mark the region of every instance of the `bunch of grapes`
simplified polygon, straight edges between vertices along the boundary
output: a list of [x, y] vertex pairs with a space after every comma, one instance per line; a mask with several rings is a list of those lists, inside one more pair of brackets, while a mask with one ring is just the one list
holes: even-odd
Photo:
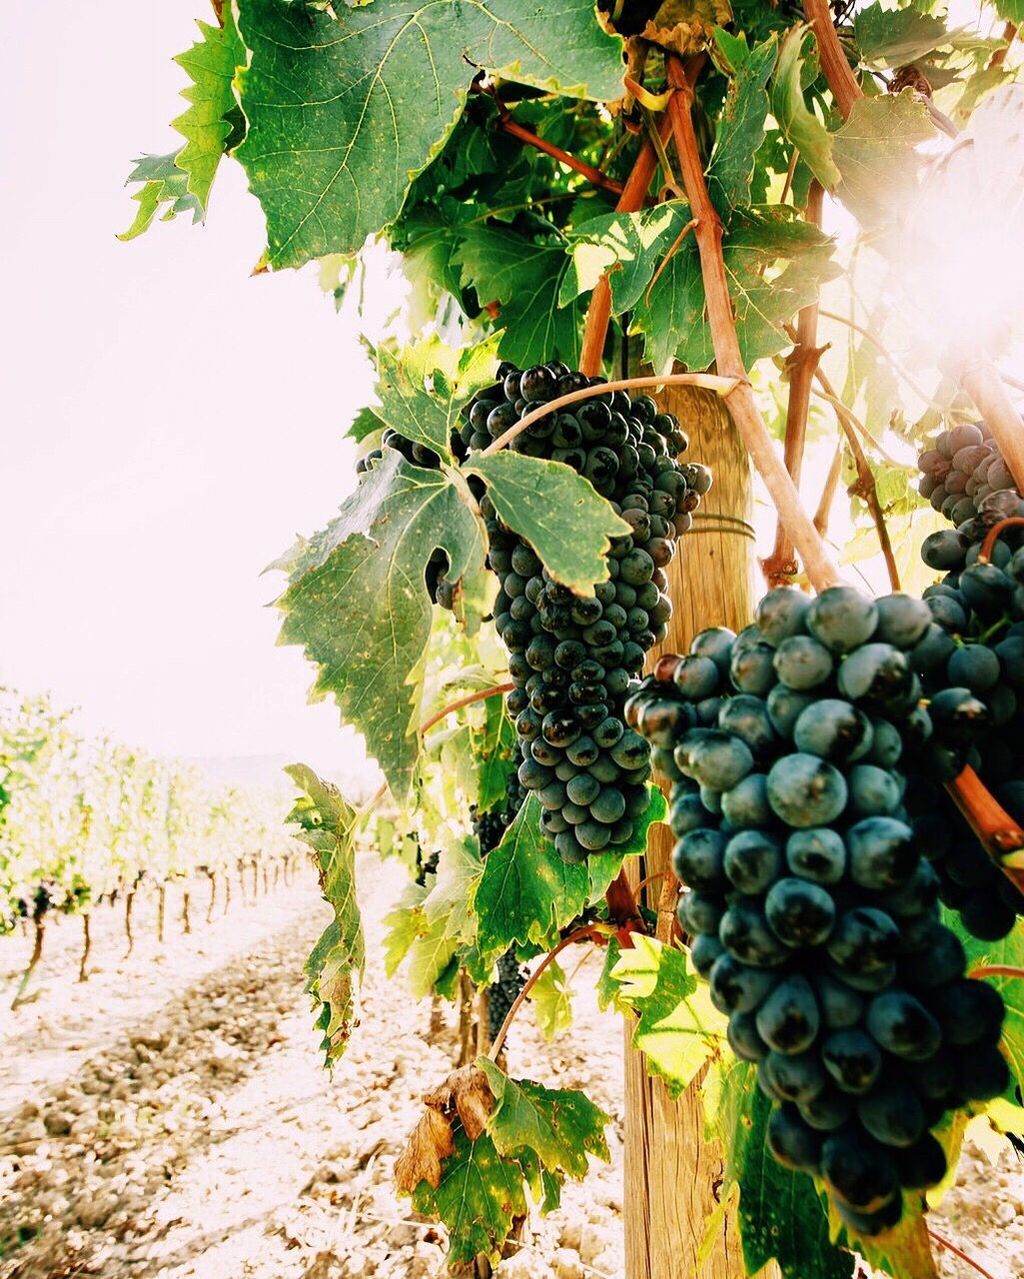
[[918, 491], [946, 518], [958, 525], [977, 516], [984, 499], [993, 493], [1014, 488], [1013, 478], [984, 423], [959, 425], [941, 432], [926, 450], [919, 453], [918, 464], [922, 474]]
[[[674, 417], [659, 413], [652, 399], [617, 391], [600, 394], [540, 419], [510, 444], [524, 454], [562, 461], [584, 475], [632, 529], [612, 541], [608, 559], [609, 577], [589, 596], [578, 596], [552, 578], [528, 543], [503, 524], [486, 496], [480, 501], [489, 539], [489, 563], [501, 582], [494, 608], [494, 623], [509, 653], [509, 671], [515, 687], [506, 700], [517, 729], [522, 759], [517, 775], [524, 788], [536, 792], [543, 808], [542, 827], [566, 862], [580, 862], [591, 852], [628, 843], [646, 804], [650, 762], [647, 741], [623, 724], [622, 706], [650, 648], [666, 636], [671, 609], [664, 570], [676, 552], [676, 536], [688, 528], [701, 495], [710, 487], [710, 472], [697, 465], [680, 466], [674, 459], [688, 444]], [[601, 383], [554, 363], [521, 371], [504, 364], [501, 382], [479, 394], [468, 407], [462, 438], [472, 450], [491, 442], [536, 407], [570, 391]]]
[[626, 706], [627, 719], [653, 743], [656, 764], [672, 781], [670, 819], [676, 839], [673, 867], [687, 889], [679, 904], [679, 923], [692, 940], [692, 959], [718, 1008], [729, 1016], [728, 1039], [737, 1057], [757, 1063], [759, 1087], [777, 1103], [768, 1128], [768, 1146], [778, 1162], [824, 1178], [842, 1219], [861, 1236], [876, 1235], [901, 1219], [903, 1192], [937, 1185], [947, 1170], [943, 1150], [931, 1131], [949, 1110], [1002, 1094], [1010, 1078], [998, 1046], [1005, 1007], [995, 988], [965, 978], [964, 948], [939, 919], [937, 876], [907, 819], [901, 758], [916, 755], [933, 730], [909, 656], [933, 622], [924, 602], [899, 593], [874, 601], [847, 587], [835, 587], [812, 600], [790, 587], [771, 591], [757, 606], [756, 623], [739, 634], [716, 628], [697, 635], [687, 656], [658, 664], [663, 680], [648, 679]]
[[965, 496], [972, 508], [952, 506], [943, 498], [942, 509], [949, 518], [965, 517], [956, 528], [933, 533], [920, 548], [924, 563], [945, 575], [923, 592], [933, 623], [909, 656], [930, 701], [936, 737], [911, 779], [906, 801], [914, 823], [940, 877], [940, 900], [959, 913], [965, 927], [982, 941], [1004, 938], [1024, 910], [1024, 897], [998, 869], [936, 782], [948, 781], [969, 764], [1017, 822], [1024, 816], [1024, 786], [1016, 780], [1024, 771], [1021, 730], [1024, 725], [1024, 542], [1020, 528], [1009, 527], [995, 543], [990, 563], [980, 557], [987, 531], [1002, 519], [1024, 514], [1024, 507], [1003, 460], [989, 439], [979, 444], [980, 427], [957, 427], [939, 437], [937, 449], [922, 454], [921, 465], [933, 467], [957, 444], [951, 461], [965, 467], [976, 455], [983, 482], [973, 483]]
[[488, 991], [488, 1029], [489, 1039], [492, 1043], [500, 1030], [506, 1016], [525, 984], [527, 977], [527, 970], [518, 963], [514, 948], [510, 948], [497, 962], [497, 981], [491, 984]]

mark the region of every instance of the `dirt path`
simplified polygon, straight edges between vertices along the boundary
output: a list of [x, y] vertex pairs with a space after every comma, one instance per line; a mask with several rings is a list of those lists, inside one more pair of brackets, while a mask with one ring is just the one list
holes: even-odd
[[[176, 942], [161, 960], [148, 944], [126, 964], [114, 961], [83, 988], [56, 967], [41, 998], [17, 1012], [0, 1038], [0, 1279], [58, 1279], [73, 1275], [125, 1276], [131, 1279], [426, 1279], [444, 1274], [443, 1239], [434, 1225], [412, 1220], [392, 1190], [391, 1165], [417, 1115], [420, 1095], [446, 1074], [456, 1043], [450, 1011], [441, 1035], [429, 1035], [429, 1006], [412, 1007], [400, 988], [381, 976], [379, 920], [399, 892], [403, 871], [393, 864], [364, 877], [370, 956], [362, 1024], [332, 1080], [323, 1072], [301, 982], [301, 961], [323, 925], [326, 911], [309, 879]], [[519, 1253], [501, 1265], [498, 1279], [610, 1279], [621, 1274], [621, 1129], [617, 1118], [611, 1129], [612, 1165], [596, 1167], [584, 1186], [568, 1185], [558, 1214], [529, 1221]], [[621, 1028], [617, 1017], [597, 1011], [589, 966], [579, 976], [575, 1026], [553, 1046], [544, 1044], [529, 1019], [512, 1029], [509, 1068], [548, 1081], [583, 1087], [598, 1104], [617, 1116], [621, 1093]], [[988, 1169], [972, 1150], [935, 1229], [963, 1245], [998, 1279], [1016, 1279], [1024, 1270], [1024, 1174], [1011, 1157]], [[943, 1275], [958, 1279], [974, 1272], [951, 1256], [942, 1260]]]

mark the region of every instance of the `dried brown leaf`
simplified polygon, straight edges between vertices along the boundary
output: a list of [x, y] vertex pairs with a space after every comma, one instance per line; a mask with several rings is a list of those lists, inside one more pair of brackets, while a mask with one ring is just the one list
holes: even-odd
[[725, 0], [665, 0], [641, 34], [644, 39], [680, 55], [689, 55], [704, 49], [712, 38], [714, 27], [728, 23], [732, 16], [730, 4]]
[[440, 1087], [427, 1094], [424, 1099], [427, 1106], [435, 1110], [450, 1113], [453, 1109], [457, 1113], [470, 1140], [475, 1141], [484, 1131], [494, 1104], [494, 1099], [485, 1075], [477, 1066], [469, 1065], [452, 1072]]
[[428, 1106], [410, 1136], [405, 1148], [394, 1164], [394, 1175], [399, 1192], [410, 1195], [422, 1181], [427, 1181], [435, 1190], [440, 1183], [442, 1171], [441, 1162], [455, 1152], [451, 1122], [441, 1111]]

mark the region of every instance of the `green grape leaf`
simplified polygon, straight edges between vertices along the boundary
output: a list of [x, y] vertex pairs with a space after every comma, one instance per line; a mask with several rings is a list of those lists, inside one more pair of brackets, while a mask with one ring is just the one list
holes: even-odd
[[847, 120], [833, 138], [833, 155], [841, 177], [837, 194], [859, 221], [868, 226], [893, 217], [901, 207], [903, 194], [910, 190], [919, 166], [914, 147], [934, 137], [935, 129], [928, 116], [926, 104], [909, 88], [900, 93], [861, 99], [855, 103]]
[[489, 697], [485, 704], [485, 719], [482, 727], [473, 729], [473, 751], [478, 780], [476, 806], [479, 813], [484, 814], [494, 809], [503, 807], [507, 798], [507, 780], [514, 772], [518, 762], [517, 739], [515, 729], [507, 710], [504, 697]]
[[1024, 0], [994, 0], [994, 7], [998, 15], [1003, 21], [1018, 24], [1024, 24]]
[[634, 307], [648, 287], [661, 262], [683, 234], [690, 221], [689, 205], [683, 201], [671, 201], [637, 213], [611, 213], [595, 217], [568, 232], [572, 254], [570, 264], [563, 277], [560, 292], [560, 302], [563, 306], [584, 292], [590, 292], [605, 273], [609, 273], [613, 313], [620, 314]]
[[476, 391], [492, 380], [497, 363], [495, 339], [457, 351], [429, 339], [396, 355], [383, 345], [377, 352], [378, 383], [377, 394], [382, 404], [376, 412], [385, 425], [390, 426], [406, 438], [430, 448], [449, 464], [453, 462], [450, 446], [451, 431], [457, 429], [459, 409]]
[[231, 3], [222, 7], [223, 26], [211, 25], [197, 20], [202, 39], [173, 60], [189, 75], [191, 83], [181, 94], [189, 103], [188, 109], [173, 121], [172, 126], [187, 140], [176, 156], [177, 165], [187, 174], [187, 190], [197, 199], [204, 215], [218, 165], [237, 126], [238, 108], [233, 89], [235, 70], [245, 62], [246, 52], [239, 36]]
[[307, 990], [321, 1009], [316, 1023], [322, 1030], [326, 1065], [333, 1065], [344, 1053], [357, 1020], [358, 987], [365, 965], [365, 947], [355, 889], [354, 835], [359, 817], [335, 787], [322, 781], [307, 766], [295, 764], [285, 770], [303, 792], [288, 819], [299, 827], [299, 837], [313, 849], [318, 863], [322, 893], [335, 915], [306, 962]]
[[809, 1175], [786, 1169], [776, 1162], [764, 1143], [772, 1103], [756, 1085], [756, 1067], [731, 1059], [716, 1071], [715, 1087], [705, 1089], [705, 1100], [716, 1099], [718, 1108], [709, 1116], [727, 1154], [725, 1193], [733, 1184], [739, 1187], [738, 1223], [747, 1273], [756, 1274], [775, 1258], [785, 1279], [851, 1279], [856, 1260], [831, 1242], [826, 1204]]
[[476, 905], [481, 950], [486, 954], [500, 955], [513, 943], [534, 943], [547, 950], [557, 943], [560, 928], [577, 916], [588, 902], [589, 878], [586, 866], [566, 864], [542, 833], [539, 822], [541, 807], [536, 795], [531, 792], [497, 848], [488, 853], [476, 895]]
[[476, 1063], [486, 1076], [495, 1101], [488, 1123], [488, 1132], [498, 1152], [507, 1158], [533, 1153], [547, 1172], [580, 1180], [587, 1175], [589, 1154], [608, 1162], [610, 1157], [604, 1131], [611, 1118], [578, 1090], [552, 1090], [527, 1079], [512, 1080], [487, 1057], [480, 1057]]
[[350, 438], [360, 443], [368, 437], [384, 429], [385, 424], [380, 417], [376, 408], [364, 407], [357, 412], [346, 434]]
[[948, 34], [943, 20], [914, 6], [891, 9], [882, 7], [880, 0], [876, 1], [854, 15], [853, 24], [854, 40], [861, 60], [891, 66], [898, 66], [910, 63], [941, 46], [948, 40]]
[[131, 226], [116, 237], [121, 241], [130, 241], [148, 230], [157, 214], [165, 222], [182, 213], [192, 213], [194, 224], [202, 219], [203, 209], [197, 198], [188, 192], [188, 176], [175, 162], [175, 152], [162, 156], [146, 155], [138, 158], [126, 182], [142, 182], [142, 187], [131, 197], [139, 206]]
[[833, 1239], [848, 1241], [849, 1246], [862, 1256], [873, 1271], [908, 1279], [939, 1279], [932, 1250], [931, 1239], [922, 1209], [920, 1195], [906, 1193], [903, 1197], [903, 1215], [897, 1226], [873, 1238], [858, 1235], [842, 1222], [834, 1208], [830, 1206]]
[[567, 985], [565, 972], [557, 961], [551, 961], [530, 989], [529, 997], [538, 1026], [546, 1039], [550, 1040], [571, 1026], [573, 1018], [571, 993]]
[[621, 944], [616, 937], [610, 937], [605, 948], [605, 953], [601, 971], [599, 975], [596, 987], [599, 1008], [604, 1011], [611, 1007], [620, 1012], [624, 1012], [627, 1006], [620, 1001], [621, 987], [613, 975], [614, 971], [622, 952]]
[[724, 63], [731, 75], [707, 175], [709, 192], [723, 216], [734, 207], [749, 205], [756, 154], [764, 140], [769, 101], [766, 88], [778, 55], [778, 44], [775, 35], [750, 50], [744, 35], [735, 36], [716, 28], [717, 60]]
[[643, 1052], [649, 1075], [663, 1079], [671, 1096], [680, 1096], [723, 1041], [727, 1019], [714, 1008], [706, 986], [690, 968], [686, 953], [677, 947], [666, 946], [652, 938], [637, 933], [632, 947], [622, 949], [610, 977], [619, 984], [617, 1003], [632, 1008], [638, 1019], [632, 1038], [633, 1046]]
[[559, 301], [562, 280], [571, 263], [563, 244], [538, 243], [511, 229], [490, 227], [478, 223], [466, 228], [458, 253], [463, 284], [475, 288], [481, 305], [498, 304], [504, 330], [499, 347], [500, 355], [523, 368], [558, 357], [575, 368], [579, 362], [581, 313], [578, 303], [561, 308]]
[[385, 917], [385, 970], [390, 977], [403, 965], [410, 990], [416, 998], [422, 998], [436, 990], [447, 995], [446, 981], [458, 972], [454, 961], [462, 948], [475, 939], [476, 926], [472, 911], [475, 892], [482, 872], [482, 863], [475, 839], [467, 838], [447, 843], [441, 850], [436, 874], [428, 877], [426, 890], [413, 885], [394, 911]]
[[524, 1191], [524, 1171], [516, 1161], [502, 1158], [489, 1135], [484, 1133], [471, 1142], [460, 1124], [454, 1129], [454, 1153], [443, 1161], [441, 1179], [435, 1190], [427, 1181], [421, 1181], [412, 1194], [412, 1208], [426, 1217], [443, 1220], [449, 1231], [448, 1265], [472, 1262], [476, 1256], [483, 1254], [498, 1263], [501, 1246], [510, 1232], [514, 1217], [526, 1215], [527, 1203]]
[[249, 131], [236, 153], [263, 208], [268, 228], [268, 261], [274, 268], [296, 265], [329, 252], [358, 252], [366, 238], [397, 218], [412, 180], [437, 155], [460, 116], [470, 84], [480, 68], [555, 93], [601, 101], [621, 95], [621, 42], [601, 29], [590, 0], [561, 0], [557, 6], [524, 7], [513, 0], [479, 0], [456, 6], [428, 0], [378, 0], [364, 8], [337, 10], [335, 15], [297, 11], [274, 0], [239, 0], [241, 33], [252, 57], [237, 76]]
[[[786, 348], [790, 340], [781, 326], [818, 295], [819, 286], [839, 272], [831, 257], [834, 242], [813, 226], [794, 218], [780, 206], [770, 206], [734, 213], [722, 248], [741, 350], [747, 367]], [[634, 327], [645, 334], [645, 355], [655, 368], [664, 368], [676, 358], [692, 369], [706, 369], [715, 357], [705, 316], [706, 308], [698, 254], [688, 237], [634, 310]], [[778, 274], [770, 275], [780, 262], [787, 263]]]
[[804, 80], [807, 65], [803, 48], [808, 37], [808, 27], [798, 24], [783, 35], [771, 90], [772, 112], [784, 134], [798, 149], [803, 160], [826, 189], [831, 190], [837, 186], [841, 176], [833, 156], [833, 139], [826, 126], [808, 105], [804, 93]]
[[[431, 630], [432, 609], [424, 578], [425, 566], [435, 547], [449, 555], [451, 580], [463, 580], [466, 600], [482, 599], [486, 593], [485, 534], [481, 520], [468, 506], [460, 489], [445, 473], [412, 467], [390, 448], [341, 507], [335, 521], [309, 541], [303, 542], [274, 567], [286, 569], [290, 581], [277, 603], [285, 614], [280, 642], [301, 645], [318, 670], [312, 694], [317, 700], [333, 695], [346, 722], [353, 724], [364, 736], [396, 799], [402, 802], [409, 791], [419, 747], [424, 663]], [[477, 625], [480, 615], [468, 616], [467, 625]]]
[[553, 577], [579, 595], [591, 595], [595, 584], [608, 579], [607, 556], [611, 538], [628, 534], [630, 528], [586, 479], [564, 463], [503, 450], [489, 456], [471, 457], [463, 468], [485, 480], [489, 497], [499, 518], [528, 542]]

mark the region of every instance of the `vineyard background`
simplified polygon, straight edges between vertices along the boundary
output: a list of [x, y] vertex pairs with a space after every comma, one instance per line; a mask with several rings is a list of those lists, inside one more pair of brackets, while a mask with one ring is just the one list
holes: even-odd
[[[50, 884], [46, 947], [15, 1014], [0, 1005], [0, 1277], [14, 1279], [97, 1274], [413, 1279], [444, 1274], [444, 1229], [415, 1219], [394, 1195], [391, 1168], [426, 1087], [444, 1076], [460, 1046], [452, 1005], [409, 1002], [401, 985], [383, 979], [384, 917], [409, 885], [410, 851], [379, 866], [362, 850], [357, 875], [370, 955], [362, 1021], [347, 1055], [328, 1079], [303, 986], [302, 962], [327, 921], [310, 858], [279, 831], [295, 787], [271, 784], [285, 761], [307, 759], [355, 800], [373, 795], [380, 777], [332, 705], [302, 706], [309, 674], [297, 650], [274, 650], [277, 619], [263, 608], [278, 588], [258, 573], [300, 529], [322, 526], [355, 482], [353, 445], [341, 433], [373, 384], [354, 335], [390, 332], [402, 290], [376, 262], [359, 322], [344, 305], [340, 318], [312, 268], [249, 280], [263, 243], [263, 223], [237, 166], [223, 166], [211, 221], [200, 237], [181, 219], [125, 250], [111, 236], [125, 227], [124, 158], [160, 138], [182, 77], [165, 56], [193, 39], [193, 5], [174, 3], [141, 19], [127, 3], [113, 4], [102, 30], [88, 11], [71, 13], [55, 38], [43, 13], [0, 17], [0, 105], [33, 121], [4, 140], [3, 182], [33, 183], [33, 201], [8, 200], [14, 227], [0, 254], [18, 313], [0, 356], [15, 419], [0, 526], [9, 554], [0, 568], [0, 682], [11, 680], [3, 719], [17, 722], [23, 697], [54, 686], [60, 706], [80, 705], [81, 737], [64, 739], [59, 714], [36, 706], [67, 778], [20, 809], [16, 781], [31, 783], [33, 731], [0, 744], [0, 766], [10, 769], [18, 855], [0, 878], [0, 981], [16, 997], [34, 945], [27, 886]], [[566, 1191], [558, 1213], [529, 1221], [519, 1250], [498, 1268], [499, 1279], [609, 1279], [622, 1273], [622, 1021], [596, 1006], [593, 955], [581, 969], [565, 964], [576, 1007], [573, 1031], [549, 1041], [527, 1011], [509, 1038], [509, 1068], [583, 1090], [612, 1115], [612, 1163]], [[933, 1220], [937, 1234], [1003, 1279], [1024, 1274], [1024, 1174], [1015, 1154], [974, 1129], [955, 1187]], [[831, 533], [875, 588], [886, 575], [865, 530], [840, 511]], [[132, 777], [163, 795], [149, 826], [119, 826], [116, 814]], [[919, 510], [897, 548], [907, 588], [927, 582], [914, 545], [938, 520]], [[833, 451], [818, 406], [805, 473], [816, 490]], [[36, 98], [31, 68], [44, 60], [63, 85], [59, 98]], [[944, 1248], [937, 1261], [947, 1279], [978, 1272]], [[762, 494], [755, 521], [763, 553], [776, 531]], [[135, 885], [133, 951], [125, 956], [124, 901]], [[820, 333], [842, 350], [847, 334], [823, 318]], [[431, 671], [431, 699], [441, 704], [445, 671]], [[434, 770], [460, 759], [438, 742]], [[83, 920], [90, 920], [91, 953], [82, 965]], [[132, 745], [97, 748], [100, 731]], [[31, 1242], [5, 1265], [5, 1245]], [[82, 193], [69, 217], [68, 189]]]

